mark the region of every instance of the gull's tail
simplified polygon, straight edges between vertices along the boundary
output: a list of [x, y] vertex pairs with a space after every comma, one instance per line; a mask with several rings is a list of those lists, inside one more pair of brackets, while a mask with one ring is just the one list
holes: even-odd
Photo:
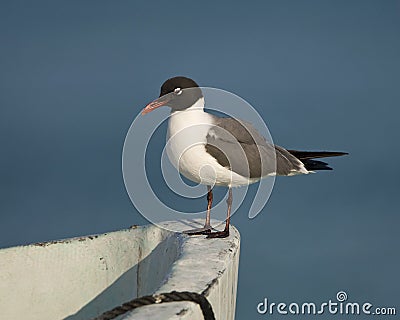
[[332, 170], [332, 168], [328, 166], [329, 165], [325, 162], [313, 159], [320, 158], [333, 157], [347, 155], [348, 153], [344, 152], [340, 152], [318, 151], [304, 151], [290, 150], [286, 150], [300, 160], [308, 171], [321, 170]]

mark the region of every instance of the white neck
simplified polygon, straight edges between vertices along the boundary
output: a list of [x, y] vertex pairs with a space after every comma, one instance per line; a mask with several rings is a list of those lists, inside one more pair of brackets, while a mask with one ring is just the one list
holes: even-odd
[[181, 110], [171, 110], [171, 115], [178, 114], [188, 111], [200, 111], [204, 112], [204, 106], [205, 104], [204, 97], [200, 98], [193, 104], [193, 105], [188, 108]]
[[172, 111], [169, 119], [168, 132], [169, 130], [168, 138], [180, 131], [185, 129], [185, 133], [189, 134], [188, 128], [193, 128], [190, 130], [197, 130], [205, 131], [200, 134], [197, 131], [196, 137], [201, 137], [201, 139], [205, 139], [208, 129], [213, 123], [212, 116], [204, 111], [204, 98], [200, 98], [190, 107], [180, 111]]

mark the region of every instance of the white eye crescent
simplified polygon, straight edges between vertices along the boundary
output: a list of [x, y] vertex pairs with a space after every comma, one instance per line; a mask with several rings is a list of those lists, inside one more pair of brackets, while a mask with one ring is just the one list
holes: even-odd
[[179, 96], [180, 95], [182, 94], [182, 89], [181, 88], [177, 88], [174, 90], [174, 94]]

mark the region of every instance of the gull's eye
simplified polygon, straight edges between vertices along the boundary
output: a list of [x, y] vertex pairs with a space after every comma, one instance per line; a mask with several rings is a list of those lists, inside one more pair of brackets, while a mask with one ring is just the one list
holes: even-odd
[[182, 89], [181, 88], [177, 88], [174, 90], [174, 94], [179, 96], [180, 95], [182, 94]]

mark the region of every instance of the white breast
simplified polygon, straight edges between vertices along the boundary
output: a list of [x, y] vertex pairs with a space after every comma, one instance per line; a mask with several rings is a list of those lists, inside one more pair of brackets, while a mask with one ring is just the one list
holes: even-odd
[[169, 158], [172, 164], [187, 178], [195, 182], [207, 185], [213, 185], [236, 186], [249, 184], [249, 179], [232, 172], [218, 163], [216, 159], [206, 152], [205, 146], [207, 142], [206, 138], [209, 130], [213, 125], [213, 120], [212, 116], [203, 110], [204, 100], [200, 98], [195, 105], [182, 111], [176, 111], [172, 112], [169, 120], [166, 149]]

